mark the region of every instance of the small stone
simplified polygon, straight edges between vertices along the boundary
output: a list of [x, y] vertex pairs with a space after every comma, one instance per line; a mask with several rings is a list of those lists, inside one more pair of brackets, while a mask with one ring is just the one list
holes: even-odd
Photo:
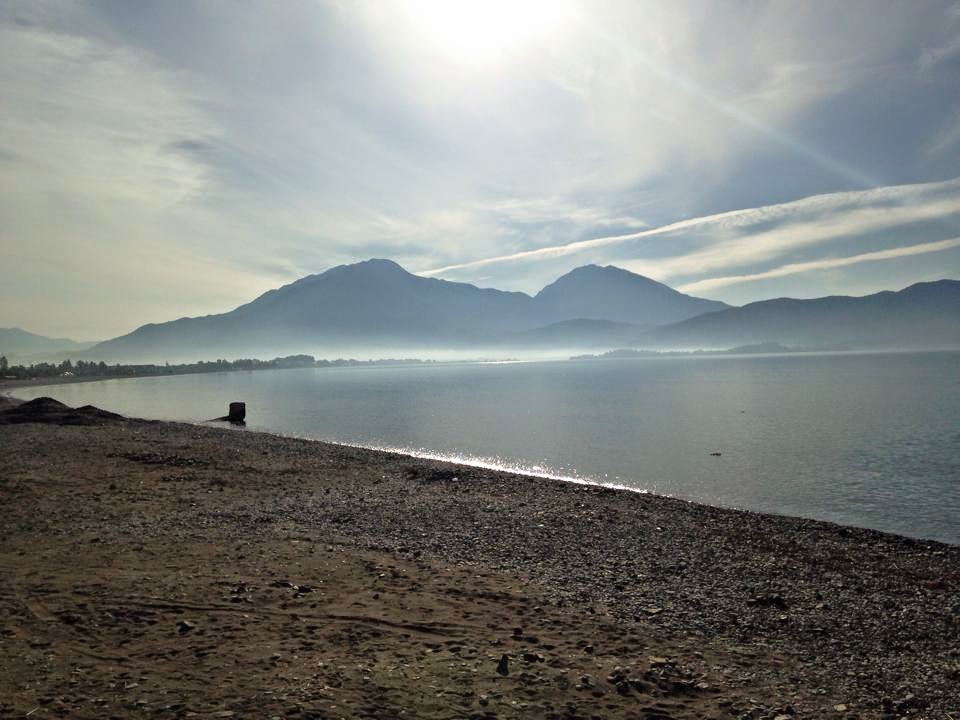
[[838, 704], [834, 706], [834, 710], [838, 712], [846, 712], [848, 708], [846, 704]]
[[195, 629], [195, 624], [186, 620], [182, 620], [177, 623], [178, 632], [182, 635], [187, 634]]
[[499, 675], [503, 676], [507, 676], [509, 673], [509, 659], [507, 655], [503, 654], [500, 659], [497, 666], [496, 670]]

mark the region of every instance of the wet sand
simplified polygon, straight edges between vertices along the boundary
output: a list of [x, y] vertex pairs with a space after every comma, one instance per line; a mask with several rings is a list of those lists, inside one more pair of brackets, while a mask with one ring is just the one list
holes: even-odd
[[722, 718], [861, 717], [960, 718], [960, 548], [812, 521], [725, 510], [668, 499], [346, 447], [213, 427], [140, 421], [40, 406], [0, 429], [0, 717], [563, 718]]

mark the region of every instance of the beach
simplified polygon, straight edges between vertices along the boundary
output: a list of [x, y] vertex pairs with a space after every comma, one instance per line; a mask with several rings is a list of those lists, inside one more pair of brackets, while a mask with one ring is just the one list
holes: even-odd
[[0, 717], [577, 718], [960, 718], [960, 547], [801, 519], [715, 508], [674, 499], [221, 427], [130, 420], [92, 411], [73, 413], [40, 403], [25, 422], [1, 423], [14, 409], [0, 407], [0, 573]]

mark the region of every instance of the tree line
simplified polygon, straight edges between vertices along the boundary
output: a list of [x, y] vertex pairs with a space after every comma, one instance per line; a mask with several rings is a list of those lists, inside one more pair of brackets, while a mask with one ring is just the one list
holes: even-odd
[[403, 364], [418, 364], [426, 361], [411, 359], [394, 359], [361, 361], [352, 359], [318, 360], [310, 355], [291, 355], [270, 360], [248, 359], [203, 361], [183, 364], [108, 364], [104, 362], [78, 360], [74, 362], [68, 359], [58, 363], [41, 362], [29, 365], [11, 365], [5, 356], [0, 356], [0, 377], [7, 379], [32, 379], [56, 377], [128, 377], [172, 375], [246, 370], [283, 369], [300, 368]]

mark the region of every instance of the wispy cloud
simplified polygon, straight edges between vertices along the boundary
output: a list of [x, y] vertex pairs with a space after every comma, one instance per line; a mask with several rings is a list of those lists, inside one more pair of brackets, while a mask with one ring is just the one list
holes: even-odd
[[[563, 17], [481, 62], [464, 62], [447, 37], [424, 37], [424, 18], [402, 0], [362, 3], [249, 1], [228, 9], [220, 3], [63, 3], [56, 0], [10, 0], [0, 5], [0, 236], [6, 261], [0, 264], [0, 322], [60, 335], [114, 335], [146, 321], [225, 310], [283, 281], [373, 254], [393, 256], [414, 271], [530, 291], [578, 263], [609, 262], [682, 284], [765, 271], [854, 252], [836, 245], [854, 243], [861, 254], [955, 238], [949, 224], [960, 185], [938, 182], [960, 167], [956, 117], [956, 4], [845, 1], [827, 13], [812, 4], [768, 5], [716, 2], [681, 6], [668, 0], [569, 2]], [[807, 272], [811, 293], [823, 286], [814, 272]], [[877, 183], [890, 187], [858, 193], [849, 191]]]
[[783, 277], [812, 271], [829, 270], [863, 263], [894, 259], [929, 253], [937, 252], [960, 247], [960, 238], [952, 238], [946, 240], [926, 243], [860, 254], [852, 256], [788, 264], [758, 273], [711, 278], [679, 286], [680, 291], [693, 294], [707, 292], [730, 285]]
[[950, 219], [960, 213], [960, 178], [942, 182], [888, 187], [865, 191], [833, 193], [770, 206], [744, 209], [684, 220], [637, 232], [598, 237], [562, 245], [540, 248], [427, 270], [421, 274], [436, 275], [506, 263], [527, 262], [569, 255], [585, 255], [600, 248], [629, 244], [633, 250], [637, 241], [692, 232], [706, 239], [706, 247], [674, 257], [644, 259], [623, 255], [620, 265], [662, 280], [694, 273], [705, 273], [774, 259], [799, 248], [925, 221]]

